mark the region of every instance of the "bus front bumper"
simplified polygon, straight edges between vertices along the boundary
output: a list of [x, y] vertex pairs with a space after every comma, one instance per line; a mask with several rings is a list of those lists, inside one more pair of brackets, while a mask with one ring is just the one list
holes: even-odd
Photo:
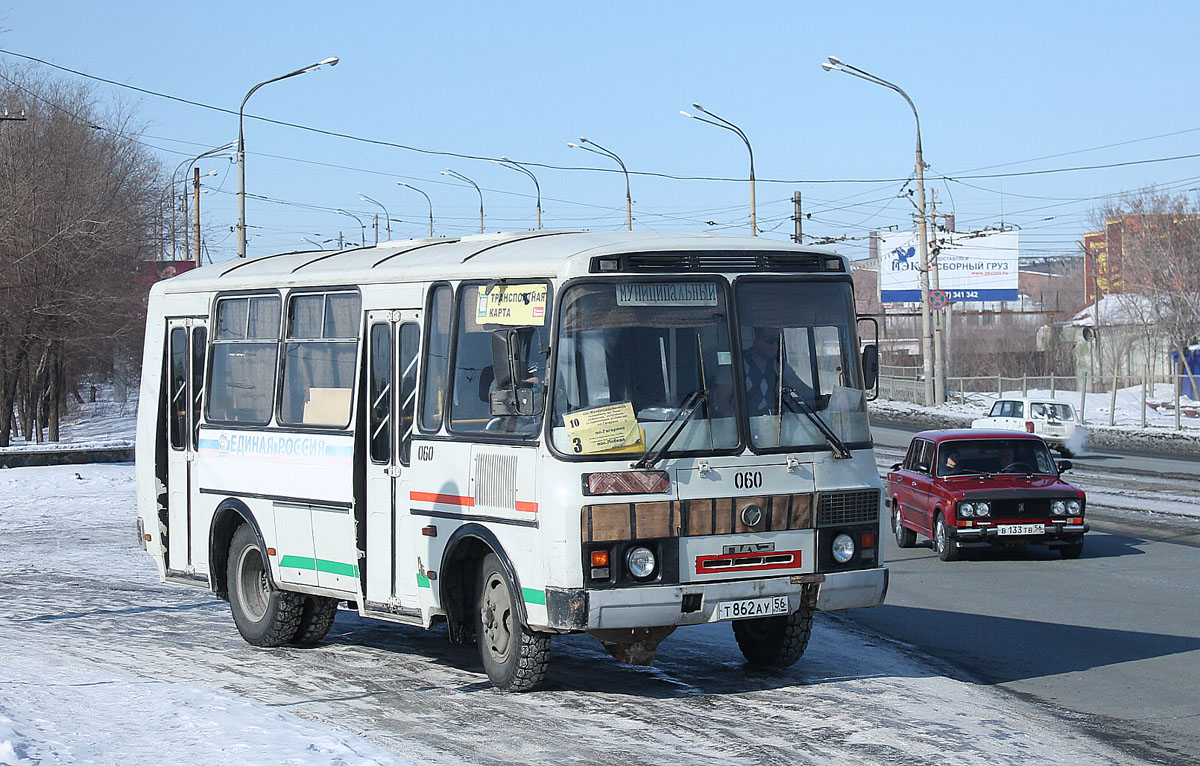
[[754, 580], [606, 589], [546, 589], [547, 627], [557, 631], [575, 631], [617, 628], [633, 628], [690, 625], [718, 621], [719, 603], [782, 596], [788, 598], [790, 611], [801, 609], [806, 588], [817, 588], [816, 609], [825, 611], [875, 606], [883, 603], [888, 586], [888, 571], [885, 566], [868, 569]]

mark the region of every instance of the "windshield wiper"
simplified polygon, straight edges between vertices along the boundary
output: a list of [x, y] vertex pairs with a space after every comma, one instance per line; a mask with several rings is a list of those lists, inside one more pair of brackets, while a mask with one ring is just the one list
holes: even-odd
[[832, 448], [835, 458], [845, 459], [853, 457], [850, 451], [825, 421], [790, 387], [780, 386], [781, 398], [793, 411], [804, 414], [815, 425]]
[[638, 461], [632, 464], [632, 468], [643, 468], [652, 467], [670, 447], [682, 432], [695, 414], [701, 404], [707, 402], [709, 394], [707, 390], [699, 390], [693, 392], [686, 397], [680, 408], [669, 422], [656, 441]]

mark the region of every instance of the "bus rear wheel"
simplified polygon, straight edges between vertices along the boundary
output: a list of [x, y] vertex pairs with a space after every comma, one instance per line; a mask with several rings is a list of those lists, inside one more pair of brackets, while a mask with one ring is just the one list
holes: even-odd
[[810, 638], [813, 620], [813, 609], [803, 605], [798, 611], [783, 615], [737, 620], [732, 623], [733, 630], [738, 646], [748, 663], [761, 667], [786, 668], [798, 661], [805, 651]]
[[316, 596], [305, 596], [301, 619], [296, 633], [291, 642], [302, 647], [312, 646], [324, 638], [332, 626], [337, 613], [338, 600], [331, 598]]
[[236, 626], [245, 641], [258, 647], [276, 647], [288, 643], [296, 636], [303, 614], [304, 600], [301, 594], [279, 590], [272, 585], [268, 576], [265, 557], [260, 549], [256, 536], [250, 526], [243, 524], [233, 536], [227, 567], [227, 578], [232, 615]]
[[550, 634], [533, 631], [521, 623], [515, 600], [516, 592], [497, 555], [490, 552], [483, 560], [479, 584], [476, 617], [476, 631], [479, 650], [484, 668], [492, 684], [502, 691], [519, 692], [534, 689], [544, 678], [549, 664]]

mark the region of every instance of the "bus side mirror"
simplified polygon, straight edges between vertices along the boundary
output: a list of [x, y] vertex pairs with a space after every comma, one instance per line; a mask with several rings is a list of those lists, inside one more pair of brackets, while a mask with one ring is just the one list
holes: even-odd
[[524, 373], [527, 367], [531, 342], [533, 338], [532, 328], [504, 328], [493, 332], [491, 336], [492, 365], [495, 387], [489, 394], [490, 413], [493, 417], [514, 416], [532, 416], [540, 413], [540, 397], [533, 387], [526, 381]]
[[869, 391], [875, 387], [878, 380], [879, 366], [878, 346], [874, 344], [867, 344], [862, 351], [862, 366], [864, 381], [864, 388]]

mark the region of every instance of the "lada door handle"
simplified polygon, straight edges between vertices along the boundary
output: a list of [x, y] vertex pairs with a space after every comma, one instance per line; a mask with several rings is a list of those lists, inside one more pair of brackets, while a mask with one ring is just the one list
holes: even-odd
[[911, 484], [914, 487], [918, 486], [916, 481], [912, 481]]

